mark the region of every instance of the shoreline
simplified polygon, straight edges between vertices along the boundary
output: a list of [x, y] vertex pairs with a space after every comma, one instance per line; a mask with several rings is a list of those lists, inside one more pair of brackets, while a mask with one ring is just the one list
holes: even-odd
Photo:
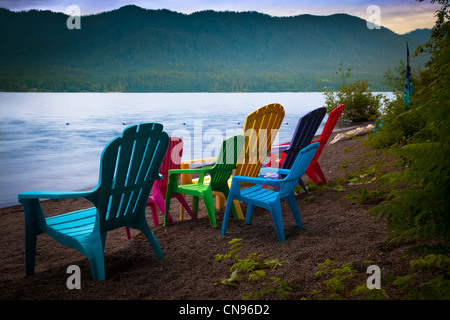
[[[362, 126], [366, 126], [367, 124], [371, 124], [372, 122], [353, 123], [347, 124], [345, 120], [339, 120], [337, 124], [332, 133], [332, 134], [341, 133], [339, 132], [349, 131]], [[21, 204], [17, 202], [18, 203], [12, 203], [1, 207], [0, 206], [0, 210], [5, 209], [10, 207], [21, 206]], [[94, 186], [90, 187], [87, 187], [75, 190], [71, 190], [77, 192], [93, 190], [92, 189], [96, 187]], [[320, 135], [315, 135], [317, 136], [314, 136], [313, 140], [318, 139]], [[43, 199], [40, 201], [47, 201], [47, 199]], [[327, 142], [328, 145], [331, 140], [331, 139]], [[198, 165], [199, 168], [203, 165]], [[69, 190], [62, 190], [65, 191], [71, 191]], [[198, 167], [194, 165], [193, 167]], [[290, 142], [285, 142], [288, 143]], [[279, 143], [282, 144], [284, 143]]]

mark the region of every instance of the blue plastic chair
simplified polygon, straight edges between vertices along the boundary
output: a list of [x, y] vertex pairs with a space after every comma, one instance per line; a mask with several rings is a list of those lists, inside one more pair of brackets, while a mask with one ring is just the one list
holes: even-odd
[[[282, 163], [280, 167], [282, 169], [290, 169], [296, 159], [299, 152], [304, 148], [310, 144], [316, 133], [326, 114], [326, 107], [320, 107], [308, 113], [299, 119], [296, 129], [289, 145], [282, 145], [277, 148], [272, 146], [272, 152], [282, 152], [283, 154], [280, 160]], [[308, 193], [307, 189], [300, 177], [298, 182], [307, 194]], [[267, 178], [278, 179], [278, 174], [269, 174], [265, 177]], [[278, 189], [278, 186], [273, 186], [277, 189]]]
[[[275, 172], [278, 174], [285, 175], [285, 178], [279, 179], [267, 179], [262, 176], [258, 177], [233, 176], [232, 183], [225, 210], [221, 232], [221, 236], [225, 235], [231, 206], [233, 200], [237, 200], [248, 203], [247, 208], [245, 223], [251, 224], [253, 214], [254, 206], [262, 207], [270, 211], [275, 226], [277, 237], [280, 242], [285, 242], [285, 237], [282, 217], [281, 204], [281, 200], [287, 201], [294, 217], [298, 228], [303, 227], [295, 196], [294, 189], [303, 174], [310, 163], [320, 144], [317, 142], [308, 146], [300, 151], [290, 169], [279, 169], [267, 167], [261, 169], [262, 175], [270, 171]], [[279, 185], [281, 189], [277, 192], [263, 187], [263, 185]], [[244, 189], [240, 188], [240, 183], [252, 183], [257, 185]]]
[[[26, 274], [33, 274], [35, 266], [35, 256], [37, 236], [42, 233], [46, 233], [57, 241], [64, 245], [80, 251], [90, 261], [94, 281], [105, 279], [104, 250], [107, 232], [116, 228], [125, 227], [139, 229], [146, 237], [159, 259], [163, 258], [163, 253], [156, 238], [148, 225], [145, 213], [146, 206], [152, 186], [155, 180], [160, 178], [159, 169], [168, 147], [169, 137], [163, 130], [163, 125], [156, 123], [147, 123], [129, 127], [124, 130], [122, 136], [114, 139], [105, 148], [101, 156], [99, 184], [92, 191], [80, 192], [31, 191], [18, 194], [18, 200], [24, 206], [25, 222], [25, 252]], [[93, 203], [94, 207], [46, 218], [38, 199], [64, 199], [66, 198], [85, 198]]]

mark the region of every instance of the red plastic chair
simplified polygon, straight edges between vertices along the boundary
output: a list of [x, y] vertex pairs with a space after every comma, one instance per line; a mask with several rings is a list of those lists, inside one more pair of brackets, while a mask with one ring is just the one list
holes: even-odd
[[328, 183], [322, 171], [318, 162], [318, 159], [337, 123], [345, 107], [344, 105], [340, 105], [330, 112], [329, 115], [319, 139], [318, 139], [310, 143], [319, 142], [320, 145], [305, 173], [315, 184], [319, 183], [318, 176], [324, 183]]
[[[330, 112], [319, 139], [312, 141], [311, 140], [311, 144], [317, 142], [321, 143], [305, 173], [316, 184], [320, 183], [319, 182], [318, 176], [324, 183], [328, 183], [322, 171], [318, 162], [318, 159], [328, 140], [335, 127], [337, 122], [341, 115], [345, 107], [344, 105], [340, 105]], [[286, 143], [288, 144], [283, 144], [272, 146], [272, 150], [278, 150], [278, 152], [282, 152], [279, 160], [272, 161], [267, 164], [268, 167], [276, 167], [282, 168], [286, 155], [284, 151], [290, 147], [290, 143]]]
[[[162, 178], [155, 181], [152, 190], [152, 195], [148, 198], [147, 207], [150, 207], [154, 226], [159, 225], [158, 212], [158, 208], [164, 218], [165, 210], [165, 200], [168, 182], [169, 170], [174, 169], [180, 169], [183, 147], [183, 141], [177, 137], [170, 137], [168, 149], [161, 165], [160, 172]], [[194, 218], [194, 214], [182, 194], [176, 193], [171, 196], [178, 199], [182, 205], [190, 215], [190, 216]], [[127, 240], [131, 238], [130, 232], [128, 228], [126, 228]], [[169, 213], [168, 212], [168, 219], [169, 223], [174, 223]]]

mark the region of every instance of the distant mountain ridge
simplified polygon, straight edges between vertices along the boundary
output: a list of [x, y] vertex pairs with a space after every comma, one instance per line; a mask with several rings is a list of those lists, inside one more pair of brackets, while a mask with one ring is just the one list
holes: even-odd
[[[275, 17], [255, 12], [230, 12], [202, 11], [187, 15], [167, 10], [149, 10], [132, 5], [108, 12], [81, 17], [81, 29], [70, 30], [66, 27], [67, 15], [48, 11], [13, 12], [0, 8], [0, 31], [2, 39], [0, 46], [0, 90], [13, 91], [150, 91], [181, 92], [194, 91], [317, 91], [316, 83], [330, 87], [337, 85], [338, 79], [335, 73], [341, 62], [345, 68], [351, 67], [354, 78], [368, 79], [374, 88], [383, 89], [381, 84], [385, 71], [395, 68], [406, 56], [406, 40], [412, 53], [423, 40], [423, 35], [414, 33], [399, 35], [386, 28], [370, 30], [363, 19], [344, 14], [325, 16], [302, 15], [290, 17]], [[423, 64], [419, 57], [416, 64]]]
[[420, 43], [424, 43], [430, 39], [431, 33], [431, 29], [425, 28], [421, 28], [414, 30], [404, 34], [405, 36], [410, 37], [420, 42]]

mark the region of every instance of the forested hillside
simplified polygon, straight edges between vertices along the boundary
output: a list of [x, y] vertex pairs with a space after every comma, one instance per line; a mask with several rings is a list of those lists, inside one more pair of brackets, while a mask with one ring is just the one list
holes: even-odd
[[[406, 40], [412, 52], [422, 42], [410, 35], [399, 35], [385, 28], [370, 30], [363, 19], [343, 14], [324, 16], [301, 15], [290, 17], [276, 17], [254, 12], [226, 12], [204, 11], [187, 15], [167, 10], [148, 10], [133, 6], [126, 6], [113, 11], [81, 17], [81, 29], [68, 29], [66, 25], [68, 15], [46, 11], [13, 12], [0, 8], [0, 90], [9, 91], [162, 91], [308, 91], [319, 90], [316, 85], [334, 87], [339, 81], [335, 73], [341, 62], [345, 68], [352, 67], [352, 77], [367, 79], [374, 89], [384, 89], [381, 85], [385, 71], [398, 66], [400, 60], [406, 59]], [[418, 66], [424, 62], [412, 60]]]

